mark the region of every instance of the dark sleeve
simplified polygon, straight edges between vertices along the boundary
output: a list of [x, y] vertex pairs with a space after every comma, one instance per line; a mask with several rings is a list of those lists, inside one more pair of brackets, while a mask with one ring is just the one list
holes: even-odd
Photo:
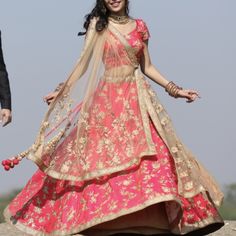
[[1, 41], [1, 31], [0, 34], [0, 99], [1, 107], [5, 109], [10, 109], [11, 111], [11, 95], [9, 82], [8, 75], [5, 64], [3, 56]]

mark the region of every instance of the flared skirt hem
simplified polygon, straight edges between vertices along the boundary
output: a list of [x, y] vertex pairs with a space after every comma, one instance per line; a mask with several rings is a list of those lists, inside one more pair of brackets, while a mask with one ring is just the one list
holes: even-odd
[[[170, 201], [174, 201], [181, 205], [181, 201], [176, 196], [172, 195], [167, 195], [163, 196], [158, 196], [148, 200], [141, 204], [136, 206], [129, 209], [123, 209], [118, 212], [114, 214], [110, 214], [106, 216], [97, 218], [85, 224], [75, 227], [71, 230], [61, 230], [55, 231], [51, 233], [46, 233], [39, 230], [35, 230], [24, 224], [19, 222], [12, 222], [12, 215], [10, 211], [7, 206], [4, 212], [4, 216], [7, 222], [8, 223], [14, 226], [18, 229], [30, 235], [39, 236], [62, 236], [75, 235], [96, 236], [93, 234], [80, 234], [80, 232], [84, 231], [90, 228], [103, 223], [111, 221], [123, 216], [140, 211], [148, 207], [153, 205]], [[224, 223], [221, 217], [219, 215], [213, 216], [191, 224], [186, 224], [180, 228], [167, 229], [153, 228], [148, 227], [140, 232], [137, 226], [137, 230], [128, 229], [114, 230], [111, 231], [117, 233], [123, 232], [121, 233], [136, 233], [141, 233], [145, 235], [159, 234], [161, 231], [165, 232], [169, 234], [180, 235], [185, 235], [191, 232], [201, 230], [207, 227], [209, 228], [209, 233], [216, 230], [215, 228], [221, 228], [224, 224]], [[109, 230], [104, 234], [95, 234], [101, 236], [106, 236], [110, 235]], [[211, 231], [211, 224], [214, 229]], [[201, 235], [200, 233], [196, 235]], [[145, 228], [145, 225], [142, 227]]]

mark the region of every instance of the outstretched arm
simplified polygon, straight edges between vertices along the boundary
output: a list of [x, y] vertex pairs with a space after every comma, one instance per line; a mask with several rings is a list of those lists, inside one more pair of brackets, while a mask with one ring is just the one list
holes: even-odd
[[[152, 63], [148, 49], [148, 41], [145, 41], [144, 45], [144, 49], [143, 54], [141, 58], [141, 70], [143, 73], [145, 75], [152, 80], [167, 90], [170, 88], [171, 84], [171, 82], [166, 79], [155, 67]], [[195, 90], [183, 89], [178, 89], [175, 97], [187, 98], [187, 102], [191, 102], [195, 101], [198, 96], [199, 98], [199, 94]]]

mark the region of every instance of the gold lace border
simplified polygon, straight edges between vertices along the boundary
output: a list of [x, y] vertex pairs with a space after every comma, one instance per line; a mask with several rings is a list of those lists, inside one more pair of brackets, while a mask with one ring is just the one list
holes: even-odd
[[129, 162], [115, 167], [105, 168], [91, 172], [87, 172], [87, 173], [81, 176], [74, 176], [67, 174], [63, 174], [59, 172], [51, 170], [50, 171], [50, 166], [48, 167], [43, 164], [42, 160], [32, 153], [30, 154], [29, 159], [35, 162], [42, 171], [48, 175], [54, 178], [63, 180], [76, 181], [86, 181], [91, 180], [95, 178], [98, 178], [105, 175], [110, 175], [117, 172], [125, 170], [130, 167], [134, 165], [137, 166], [141, 163], [142, 158], [149, 156], [157, 155], [155, 154], [157, 153], [153, 151], [155, 150], [149, 151], [149, 150], [141, 153], [138, 157], [133, 159]]
[[[35, 230], [21, 223], [17, 222], [14, 226], [20, 230], [28, 234], [36, 236], [64, 236], [78, 233], [90, 228], [96, 225], [110, 221], [122, 216], [130, 214], [144, 209], [152, 205], [167, 201], [175, 201], [181, 205], [181, 201], [176, 196], [172, 195], [168, 195], [162, 196], [160, 195], [156, 197], [148, 200], [143, 203], [129, 209], [121, 209], [118, 213], [112, 214], [102, 217], [95, 218], [95, 219], [68, 231], [64, 230], [58, 230], [48, 234], [41, 231]], [[215, 217], [208, 217], [208, 218], [190, 225], [189, 224], [182, 226], [181, 233], [177, 224], [176, 228], [170, 229], [171, 232], [180, 234], [181, 235], [185, 234], [198, 229], [203, 228], [209, 225], [216, 223], [222, 223], [223, 226], [223, 219], [218, 215]], [[12, 216], [7, 206], [7, 208], [4, 211], [4, 216], [6, 220], [9, 224], [13, 225], [10, 219]]]

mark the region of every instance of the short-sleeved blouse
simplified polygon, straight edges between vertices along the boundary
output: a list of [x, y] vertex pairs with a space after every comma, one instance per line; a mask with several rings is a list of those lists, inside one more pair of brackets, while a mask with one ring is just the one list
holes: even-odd
[[[135, 19], [136, 25], [134, 29], [132, 31], [125, 35], [121, 33], [125, 38], [132, 48], [134, 48], [136, 53], [137, 60], [139, 63], [142, 56], [144, 47], [144, 43], [149, 39], [150, 35], [148, 28], [145, 22], [141, 19]], [[114, 53], [113, 54], [111, 50], [105, 43], [105, 49], [103, 58], [104, 64], [105, 64], [107, 69], [118, 65], [116, 60], [117, 59], [113, 57]], [[116, 45], [120, 48], [119, 53], [122, 59], [122, 55], [124, 52], [124, 56], [126, 54], [123, 45], [119, 44]], [[127, 64], [127, 60], [122, 60], [121, 64]]]
[[141, 19], [136, 19], [136, 25], [135, 29], [131, 31], [127, 36], [126, 34], [126, 38], [129, 42], [132, 47], [136, 49], [137, 53], [136, 52], [137, 59], [140, 63], [140, 59], [143, 53], [144, 46], [144, 42], [148, 40], [150, 38], [150, 34], [147, 26], [145, 22]]

